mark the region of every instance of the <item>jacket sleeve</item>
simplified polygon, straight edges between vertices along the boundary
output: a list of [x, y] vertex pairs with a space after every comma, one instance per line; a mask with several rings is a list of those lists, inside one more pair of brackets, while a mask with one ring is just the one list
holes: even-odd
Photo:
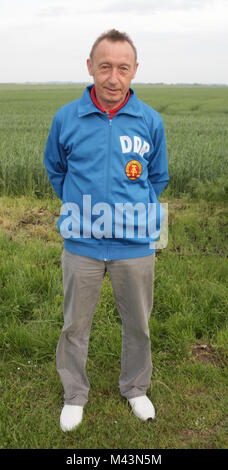
[[60, 135], [60, 128], [61, 124], [58, 120], [57, 116], [55, 114], [52, 124], [47, 140], [44, 155], [44, 163], [48, 176], [50, 182], [54, 190], [59, 198], [62, 199], [64, 178], [67, 172], [67, 165], [66, 154], [61, 144], [59, 139]]
[[168, 183], [169, 181], [168, 164], [166, 144], [166, 140], [164, 127], [163, 122], [161, 117], [158, 127], [155, 132], [153, 140], [154, 144], [154, 151], [150, 162], [148, 168], [148, 172], [149, 180], [153, 187], [157, 197], [158, 198]]

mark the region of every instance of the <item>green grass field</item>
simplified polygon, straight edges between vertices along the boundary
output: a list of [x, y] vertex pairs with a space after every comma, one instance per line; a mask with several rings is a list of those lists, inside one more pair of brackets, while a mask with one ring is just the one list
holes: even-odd
[[154, 370], [148, 395], [155, 405], [157, 416], [153, 423], [143, 423], [133, 415], [126, 401], [120, 396], [118, 386], [121, 350], [121, 323], [115, 304], [109, 277], [105, 278], [92, 326], [88, 355], [87, 372], [91, 387], [89, 401], [85, 407], [83, 423], [74, 431], [64, 434], [59, 427], [59, 417], [63, 403], [63, 391], [55, 366], [55, 350], [63, 323], [62, 313], [63, 291], [60, 259], [63, 243], [56, 226], [61, 204], [50, 187], [43, 165], [43, 150], [54, 113], [62, 105], [79, 97], [84, 89], [78, 86], [23, 85], [0, 85], [0, 352], [0, 381], [1, 387], [0, 418], [0, 449], [7, 449], [208, 449], [226, 449], [228, 444], [228, 372], [228, 322], [227, 204], [228, 194], [227, 172], [228, 140], [227, 120], [228, 110], [228, 89], [224, 87], [195, 87], [135, 86], [137, 96], [160, 112], [165, 123], [170, 173], [170, 183], [160, 199], [169, 204], [169, 246], [156, 254], [154, 306], [150, 321], [152, 355]]

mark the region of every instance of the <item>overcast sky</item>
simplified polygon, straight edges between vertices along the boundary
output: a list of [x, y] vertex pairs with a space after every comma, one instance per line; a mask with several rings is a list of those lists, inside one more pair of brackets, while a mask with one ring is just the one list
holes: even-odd
[[93, 43], [99, 34], [112, 28], [127, 32], [133, 40], [138, 51], [139, 66], [135, 82], [194, 83], [194, 82], [228, 84], [228, 0], [84, 0], [24, 0], [0, 0], [0, 82], [91, 81], [87, 71], [86, 61]]

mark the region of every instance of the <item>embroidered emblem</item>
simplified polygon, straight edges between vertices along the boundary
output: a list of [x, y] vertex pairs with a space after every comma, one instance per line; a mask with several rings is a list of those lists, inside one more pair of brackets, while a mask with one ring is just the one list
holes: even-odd
[[138, 179], [141, 175], [142, 171], [142, 167], [141, 163], [136, 160], [132, 160], [128, 162], [125, 168], [125, 171], [127, 176], [130, 180], [134, 180]]

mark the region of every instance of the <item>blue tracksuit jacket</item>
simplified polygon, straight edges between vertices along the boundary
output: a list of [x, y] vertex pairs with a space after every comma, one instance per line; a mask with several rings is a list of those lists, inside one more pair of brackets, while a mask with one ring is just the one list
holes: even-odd
[[49, 179], [57, 195], [62, 201], [62, 208], [58, 223], [60, 233], [64, 239], [64, 247], [70, 252], [103, 260], [119, 259], [151, 255], [155, 251], [150, 242], [158, 238], [162, 219], [158, 197], [169, 181], [165, 134], [161, 115], [137, 98], [134, 91], [130, 88], [130, 96], [126, 104], [110, 120], [108, 115], [99, 110], [92, 101], [90, 94], [92, 85], [85, 89], [82, 97], [60, 108], [54, 117], [47, 141], [44, 156], [44, 162]]

